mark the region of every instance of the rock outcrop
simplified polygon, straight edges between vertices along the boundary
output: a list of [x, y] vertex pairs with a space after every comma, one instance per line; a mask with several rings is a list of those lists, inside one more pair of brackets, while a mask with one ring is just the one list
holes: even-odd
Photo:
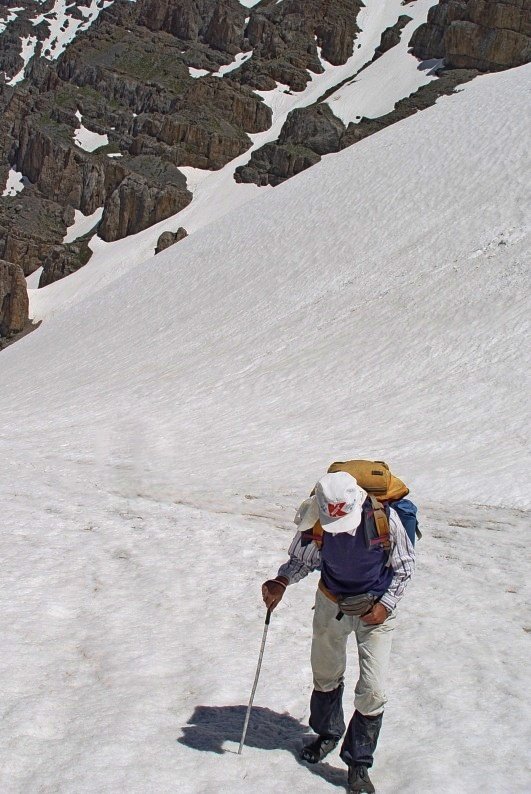
[[[141, 230], [180, 211], [192, 199], [178, 165], [216, 170], [251, 147], [249, 135], [266, 130], [271, 124], [271, 109], [243, 82], [207, 77], [199, 81], [191, 76], [189, 67], [206, 67], [214, 71], [231, 60], [244, 44], [246, 9], [235, 0], [183, 0], [177, 4], [156, 0], [139, 0], [137, 4], [116, 0], [88, 31], [78, 36], [56, 63], [36, 57], [26, 69], [26, 80], [14, 88], [0, 84], [0, 133], [1, 177], [5, 181], [10, 166], [25, 176], [26, 186], [16, 197], [0, 199], [0, 256], [21, 265], [27, 275], [43, 265], [42, 286], [81, 267], [91, 253], [84, 245], [80, 253], [61, 243], [77, 209], [87, 216], [102, 206], [101, 236], [108, 242]], [[53, 0], [29, 0], [24, 9], [17, 8], [17, 18], [2, 35], [2, 46], [9, 43], [11, 28], [15, 42], [30, 32], [42, 41], [49, 27], [44, 15], [53, 11]], [[81, 121], [88, 129], [108, 135], [109, 145], [91, 153], [74, 144], [74, 133]], [[16, 73], [23, 64], [15, 49], [4, 57], [9, 76]], [[44, 14], [43, 30], [31, 22], [40, 13]], [[73, 4], [67, 13], [85, 18]], [[123, 155], [117, 159], [108, 157], [109, 152]]]
[[302, 91], [310, 79], [308, 72], [321, 73], [323, 69], [316, 47], [321, 47], [321, 56], [334, 65], [343, 64], [352, 53], [355, 37], [359, 29], [356, 22], [358, 13], [364, 4], [358, 0], [295, 0], [279, 3], [274, 0], [266, 0], [252, 9], [245, 33], [247, 45], [253, 49], [253, 56], [239, 71], [238, 79], [260, 90], [269, 90], [275, 87], [276, 82], [287, 84], [292, 91]]
[[497, 71], [521, 65], [531, 60], [531, 6], [528, 0], [441, 0], [439, 4], [430, 9], [427, 23], [420, 26], [414, 34], [410, 43], [414, 54], [421, 59], [434, 58], [444, 58], [446, 65], [452, 68], [470, 68], [482, 71]]
[[236, 169], [234, 178], [238, 182], [253, 182], [261, 186], [268, 185], [275, 186], [318, 162], [323, 154], [340, 151], [341, 139], [346, 127], [333, 113], [327, 104], [319, 104], [291, 111], [282, 129], [278, 141], [266, 144], [252, 154], [249, 163]]
[[63, 239], [67, 231], [67, 227], [74, 222], [74, 210], [43, 198], [30, 188], [25, 188], [24, 202], [20, 201], [20, 196], [2, 199], [0, 214], [0, 258], [21, 266], [26, 277], [39, 268], [54, 245]]
[[99, 236], [106, 241], [114, 241], [143, 230], [154, 224], [175, 214], [185, 207], [191, 199], [192, 195], [172, 184], [162, 185], [150, 184], [135, 174], [129, 174], [120, 184], [105, 202], [103, 215], [99, 230]]
[[158, 239], [155, 254], [157, 254], [178, 242], [188, 236], [188, 233], [184, 227], [180, 227], [176, 232], [166, 231], [161, 234]]
[[65, 204], [90, 215], [103, 204], [106, 191], [105, 187], [106, 175], [104, 163], [88, 153], [74, 147], [71, 128], [46, 116], [41, 116], [36, 113], [25, 119], [19, 134], [18, 146], [12, 163], [39, 191], [42, 196], [52, 201]]
[[373, 60], [375, 60], [399, 43], [401, 39], [401, 33], [403, 29], [412, 19], [409, 15], [401, 15], [393, 26], [391, 26], [384, 30], [381, 37], [380, 43], [376, 49]]
[[39, 288], [46, 286], [67, 276], [76, 271], [86, 264], [90, 258], [91, 252], [87, 244], [87, 240], [78, 241], [74, 244], [53, 246], [43, 260], [43, 270], [39, 280]]
[[246, 9], [236, 0], [147, 0], [141, 4], [138, 23], [153, 31], [164, 31], [184, 41], [198, 42], [209, 45], [213, 48], [234, 55], [242, 49], [246, 14]]
[[26, 283], [22, 268], [8, 261], [0, 260], [0, 337], [8, 337], [20, 332], [24, 329], [28, 321], [29, 304]]

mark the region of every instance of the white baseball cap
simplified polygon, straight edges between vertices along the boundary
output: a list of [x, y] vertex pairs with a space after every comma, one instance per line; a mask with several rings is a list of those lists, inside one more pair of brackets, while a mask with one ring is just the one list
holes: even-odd
[[362, 516], [362, 506], [368, 494], [358, 485], [355, 478], [346, 472], [337, 472], [327, 474], [316, 483], [315, 494], [319, 512], [319, 518], [321, 525], [325, 531], [335, 534], [346, 532], [354, 533], [360, 524]]

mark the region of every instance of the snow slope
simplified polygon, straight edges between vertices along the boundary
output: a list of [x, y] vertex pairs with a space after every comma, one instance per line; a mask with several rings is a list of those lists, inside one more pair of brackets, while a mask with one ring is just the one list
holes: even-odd
[[[344, 151], [222, 218], [54, 317], [0, 355], [0, 436], [5, 462], [0, 481], [8, 532], [1, 538], [4, 574], [0, 587], [3, 629], [2, 790], [9, 792], [270, 792], [342, 791], [344, 775], [337, 755], [313, 770], [294, 759], [308, 717], [310, 608], [315, 579], [292, 588], [273, 619], [249, 742], [241, 758], [234, 754], [253, 677], [263, 620], [258, 584], [284, 559], [294, 509], [332, 458], [383, 455], [413, 488], [425, 526], [418, 575], [400, 610], [386, 720], [374, 774], [380, 794], [448, 792], [447, 780], [457, 780], [456, 794], [503, 790], [509, 768], [512, 792], [527, 792], [527, 658], [530, 626], [524, 619], [529, 493], [525, 486], [528, 417], [525, 390], [528, 302], [525, 104], [531, 67], [479, 78], [452, 97]], [[346, 702], [352, 697], [356, 663], [351, 657]]]

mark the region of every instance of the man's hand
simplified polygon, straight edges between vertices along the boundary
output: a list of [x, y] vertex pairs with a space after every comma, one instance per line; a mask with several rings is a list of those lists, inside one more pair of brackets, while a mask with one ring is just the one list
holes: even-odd
[[360, 618], [365, 624], [370, 625], [377, 625], [381, 624], [386, 620], [389, 615], [389, 613], [384, 605], [380, 603], [376, 603], [373, 607], [370, 612]]
[[277, 579], [267, 580], [262, 586], [262, 595], [266, 607], [272, 611], [278, 604], [281, 600], [283, 596], [288, 583], [287, 579], [284, 577], [277, 577]]

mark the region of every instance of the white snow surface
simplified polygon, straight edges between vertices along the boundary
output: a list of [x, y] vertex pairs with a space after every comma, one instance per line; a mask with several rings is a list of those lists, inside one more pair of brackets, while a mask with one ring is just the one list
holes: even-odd
[[196, 68], [192, 67], [188, 67], [189, 73], [191, 77], [195, 78], [199, 78], [205, 76], [209, 74], [209, 70], [205, 69]]
[[250, 51], [238, 53], [235, 57], [234, 61], [228, 64], [224, 65], [219, 68], [217, 72], [212, 73], [212, 76], [217, 77], [222, 77], [227, 74], [235, 70], [252, 57], [253, 51]]
[[[457, 780], [456, 794], [506, 790], [528, 792], [529, 722], [527, 537], [529, 493], [525, 483], [528, 417], [525, 376], [529, 362], [524, 342], [529, 314], [527, 152], [525, 103], [531, 72], [530, 66], [476, 79], [454, 96], [334, 156], [233, 212], [214, 219], [182, 242], [73, 303], [1, 354], [0, 431], [4, 461], [0, 481], [7, 530], [0, 539], [4, 573], [0, 585], [3, 642], [2, 790], [14, 794], [31, 791], [167, 793], [246, 792], [318, 792], [343, 790], [346, 773], [336, 753], [316, 768], [301, 766], [295, 758], [307, 720], [311, 683], [309, 652], [314, 577], [290, 589], [272, 622], [245, 753], [235, 755], [256, 663], [264, 615], [258, 588], [285, 558], [294, 510], [332, 459], [383, 456], [410, 485], [423, 517], [418, 572], [400, 608], [389, 686], [390, 697], [373, 775], [379, 794], [447, 794], [449, 780]], [[351, 649], [344, 701], [352, 702], [357, 664]], [[142, 240], [121, 241], [131, 254]]]
[[4, 190], [2, 194], [3, 197], [10, 196], [14, 196], [19, 193], [24, 189], [25, 185], [24, 177], [22, 173], [13, 168], [8, 171], [8, 176]]
[[68, 229], [62, 243], [69, 243], [73, 242], [80, 237], [86, 234], [101, 220], [103, 213], [103, 206], [87, 217], [80, 211], [75, 209], [75, 219], [73, 224]]
[[78, 109], [75, 114], [80, 123], [78, 128], [75, 130], [73, 135], [75, 144], [86, 151], [92, 152], [103, 146], [107, 146], [109, 142], [107, 134], [98, 133], [90, 130], [83, 125], [82, 120], [82, 115]]
[[38, 269], [28, 276], [26, 278], [26, 283], [28, 290], [37, 289], [39, 283], [40, 277], [43, 271], [43, 267], [39, 267]]
[[49, 32], [42, 46], [42, 54], [50, 60], [55, 60], [75, 38], [78, 32], [87, 30], [97, 18], [103, 9], [112, 5], [112, 0], [103, 3], [99, 0], [92, 0], [88, 6], [82, 5], [77, 6], [84, 19], [78, 19], [67, 12], [72, 6], [71, 0], [56, 0], [52, 10], [38, 15], [33, 21], [33, 25], [37, 25], [44, 21], [48, 24]]

